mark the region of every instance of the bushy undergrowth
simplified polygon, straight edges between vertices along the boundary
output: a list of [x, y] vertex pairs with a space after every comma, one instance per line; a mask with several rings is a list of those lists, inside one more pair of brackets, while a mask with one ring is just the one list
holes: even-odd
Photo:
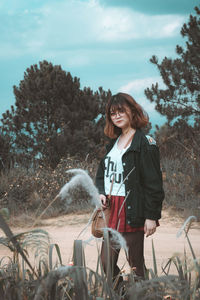
[[190, 215], [195, 215], [200, 221], [200, 168], [196, 168], [196, 161], [194, 165], [193, 160], [189, 160], [186, 156], [184, 160], [183, 156], [181, 159], [177, 159], [162, 158], [161, 162], [163, 173], [163, 179], [165, 194], [165, 198], [164, 205], [168, 207], [172, 207], [180, 211], [186, 218]]
[[[95, 160], [89, 162], [70, 157], [62, 160], [54, 170], [40, 166], [35, 169], [27, 169], [20, 167], [13, 168], [0, 174], [0, 208], [6, 207], [12, 215], [16, 215], [24, 213], [35, 213], [39, 214], [54, 198], [58, 193], [64, 184], [70, 180], [70, 174], [65, 172], [70, 169], [80, 168], [88, 171], [89, 175], [94, 179], [97, 167], [99, 161]], [[193, 161], [187, 158], [183, 159], [177, 159], [162, 158], [161, 162], [163, 173], [165, 196], [164, 205], [173, 207], [179, 210], [186, 217], [191, 214], [196, 215], [200, 221], [200, 168], [194, 168]], [[45, 216], [56, 216], [65, 213], [86, 210], [90, 210], [91, 205], [89, 200], [89, 196], [83, 188], [79, 187], [73, 191], [73, 202], [66, 208], [62, 201], [56, 201], [47, 211]]]
[[[70, 180], [71, 175], [66, 172], [70, 169], [79, 168], [86, 170], [93, 179], [96, 171], [97, 162], [95, 160], [89, 163], [86, 161], [82, 161], [72, 158], [61, 160], [61, 161], [54, 170], [40, 166], [36, 169], [27, 169], [19, 167], [8, 170], [0, 175], [0, 204], [1, 208], [5, 207], [9, 209], [10, 213], [15, 215], [22, 214], [23, 212], [27, 213], [34, 212], [40, 213], [51, 201], [57, 195], [64, 184]], [[62, 201], [56, 201], [48, 210], [46, 214], [48, 216], [55, 216], [59, 214], [71, 212], [79, 210], [79, 211], [90, 208], [88, 193], [80, 186], [73, 190], [73, 202], [67, 209]]]

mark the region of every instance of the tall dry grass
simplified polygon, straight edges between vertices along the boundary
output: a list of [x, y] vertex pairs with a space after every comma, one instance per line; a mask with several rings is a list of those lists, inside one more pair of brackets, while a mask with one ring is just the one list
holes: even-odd
[[[107, 272], [104, 274], [99, 254], [97, 261], [96, 270], [91, 270], [86, 266], [85, 261], [84, 246], [82, 240], [75, 240], [73, 252], [73, 265], [63, 265], [59, 245], [51, 244], [47, 232], [40, 230], [33, 230], [14, 235], [7, 224], [2, 214], [0, 212], [0, 226], [6, 236], [0, 238], [0, 243], [9, 248], [13, 255], [10, 257], [3, 257], [0, 261], [0, 299], [19, 300], [64, 299], [72, 299], [76, 300], [83, 299], [147, 299], [157, 300], [170, 299], [193, 300], [200, 299], [200, 259], [196, 257], [189, 238], [189, 229], [192, 222], [196, 220], [196, 217], [191, 217], [183, 224], [178, 235], [185, 234], [191, 254], [185, 253], [184, 259], [174, 255], [168, 261], [162, 269], [162, 276], [158, 276], [158, 271], [156, 259], [156, 251], [152, 243], [153, 268], [147, 271], [145, 281], [135, 275], [133, 269], [126, 275], [126, 279], [119, 284], [119, 278], [122, 274], [113, 280], [112, 276], [112, 272], [109, 260], [107, 262]], [[84, 172], [80, 170], [75, 170], [75, 179], [71, 178], [62, 188], [57, 190], [57, 195], [51, 203], [56, 202], [57, 196], [63, 201], [67, 198], [70, 198], [70, 204], [74, 202], [73, 197], [69, 197], [70, 190], [73, 192], [80, 189], [80, 184], [83, 180], [83, 187], [87, 181], [87, 194], [90, 198], [89, 204], [96, 203], [90, 199], [96, 199], [97, 195], [92, 182]], [[116, 239], [118, 244], [127, 251], [120, 233], [116, 233], [105, 229], [104, 234], [106, 257], [109, 257], [109, 241], [110, 237]], [[177, 271], [177, 275], [171, 275], [170, 271], [173, 264]], [[86, 181], [81, 177], [85, 175]], [[54, 254], [57, 258], [55, 264]], [[6, 210], [3, 210], [5, 216]]]
[[[100, 258], [98, 255], [95, 271], [87, 268], [83, 240], [75, 240], [73, 252], [73, 264], [69, 265], [63, 265], [62, 259], [59, 248], [59, 245], [51, 244], [48, 233], [39, 229], [21, 233], [14, 236], [0, 213], [0, 227], [4, 230], [6, 237], [0, 237], [0, 243], [9, 248], [12, 252], [12, 256], [0, 258], [0, 299], [9, 300], [68, 300], [76, 300], [85, 299], [98, 300], [109, 299], [160, 300], [168, 299], [185, 300], [196, 300], [200, 299], [200, 260], [196, 257], [189, 238], [189, 228], [191, 224], [195, 219], [191, 217], [185, 222], [180, 230], [179, 234], [185, 234], [190, 250], [183, 259], [178, 256], [172, 256], [163, 268], [162, 276], [158, 276], [156, 257], [156, 251], [152, 242], [153, 269], [148, 270], [145, 280], [136, 277], [132, 269], [125, 277], [123, 282], [118, 285], [118, 277], [113, 281], [111, 267], [107, 261], [107, 273], [104, 274]], [[108, 231], [104, 231], [105, 250], [109, 258], [109, 236]], [[177, 274], [173, 275], [170, 274], [170, 269], [172, 265], [176, 266]], [[30, 258], [31, 265], [27, 264]]]

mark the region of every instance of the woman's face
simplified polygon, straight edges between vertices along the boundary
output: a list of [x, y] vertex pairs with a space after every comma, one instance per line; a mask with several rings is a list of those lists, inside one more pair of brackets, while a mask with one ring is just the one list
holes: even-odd
[[125, 105], [116, 109], [111, 107], [110, 114], [111, 122], [112, 120], [113, 124], [119, 128], [124, 129], [130, 127], [131, 127], [131, 121], [132, 117], [131, 110], [127, 105]]

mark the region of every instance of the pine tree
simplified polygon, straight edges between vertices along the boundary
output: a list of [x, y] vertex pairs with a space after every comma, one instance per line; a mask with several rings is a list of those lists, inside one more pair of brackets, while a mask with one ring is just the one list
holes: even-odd
[[188, 23], [183, 25], [181, 32], [182, 37], [186, 39], [186, 42], [184, 47], [177, 45], [176, 48], [177, 58], [174, 59], [165, 57], [160, 64], [156, 56], [152, 56], [151, 61], [158, 69], [166, 87], [165, 89], [161, 89], [157, 83], [150, 88], [145, 89], [146, 96], [150, 101], [156, 103], [155, 107], [158, 112], [167, 117], [168, 123], [168, 135], [173, 137], [173, 144], [185, 145], [189, 150], [190, 155], [194, 150], [197, 154], [199, 146], [197, 146], [200, 142], [199, 130], [200, 128], [200, 9], [195, 6], [196, 15], [190, 15]]
[[[28, 160], [38, 158], [54, 167], [59, 163], [60, 158], [68, 154], [72, 155], [86, 155], [92, 152], [92, 146], [94, 146], [94, 141], [99, 142], [102, 135], [102, 129], [99, 129], [99, 123], [95, 121], [99, 114], [102, 104], [100, 91], [95, 93], [89, 88], [80, 89], [80, 80], [76, 77], [73, 78], [69, 72], [67, 73], [58, 65], [53, 66], [50, 62], [44, 61], [39, 63], [28, 68], [24, 74], [24, 78], [20, 83], [18, 87], [14, 85], [14, 91], [16, 102], [15, 104], [16, 108], [12, 107], [12, 112], [8, 112], [2, 115], [3, 130], [11, 135], [14, 140], [14, 146], [19, 157], [20, 153], [23, 159], [27, 158]], [[106, 98], [111, 92], [105, 92]]]
[[0, 171], [3, 170], [7, 169], [9, 167], [12, 160], [12, 154], [10, 150], [11, 141], [10, 141], [9, 137], [5, 136], [4, 135], [0, 128]]

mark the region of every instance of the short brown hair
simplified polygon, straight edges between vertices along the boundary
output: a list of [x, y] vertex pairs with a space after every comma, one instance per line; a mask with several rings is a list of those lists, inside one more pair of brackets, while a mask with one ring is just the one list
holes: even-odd
[[128, 94], [124, 93], [119, 93], [117, 94], [112, 96], [109, 100], [106, 107], [106, 124], [104, 130], [105, 135], [109, 137], [110, 138], [114, 138], [118, 137], [121, 133], [121, 129], [114, 125], [111, 119], [110, 114], [111, 110], [118, 110], [127, 106], [129, 107], [132, 113], [131, 124], [132, 128], [136, 129], [145, 127], [149, 123], [149, 119], [148, 115], [139, 104], [135, 101], [133, 97]]

